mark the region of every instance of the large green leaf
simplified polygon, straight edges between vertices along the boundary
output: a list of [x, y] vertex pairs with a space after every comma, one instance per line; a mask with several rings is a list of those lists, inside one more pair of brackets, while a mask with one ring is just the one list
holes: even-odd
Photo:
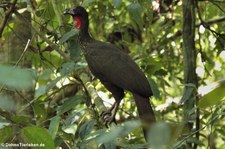
[[0, 130], [0, 143], [3, 143], [13, 136], [13, 131], [11, 127], [10, 126], [6, 126], [8, 127], [5, 127], [1, 129]]
[[217, 86], [209, 92], [201, 97], [200, 100], [199, 104], [200, 108], [204, 108], [215, 105], [216, 104], [222, 100], [223, 98], [224, 100], [225, 94], [225, 80], [221, 80], [223, 81], [218, 82]]
[[171, 135], [170, 126], [169, 128], [168, 124], [161, 122], [162, 123], [157, 123], [153, 125], [148, 134], [149, 142], [152, 148], [157, 149], [162, 149], [166, 147], [169, 143]]
[[47, 111], [43, 102], [44, 101], [39, 100], [33, 103], [33, 109], [35, 116], [37, 125], [39, 122], [41, 123], [44, 119], [45, 120], [47, 116]]
[[5, 96], [0, 95], [0, 108], [5, 110], [8, 111], [14, 111], [16, 109], [16, 105], [15, 100], [12, 99], [12, 97], [4, 95]]
[[59, 71], [61, 75], [62, 76], [66, 76], [70, 73], [75, 69], [75, 63], [73, 62], [68, 62], [63, 64], [62, 63], [61, 69]]
[[127, 122], [126, 122], [120, 126], [111, 127], [111, 129], [110, 130], [105, 132], [105, 133], [100, 134], [96, 139], [96, 141], [98, 144], [111, 142], [111, 141], [116, 139], [117, 137], [121, 137], [126, 135], [130, 133], [134, 130], [140, 127], [141, 125], [140, 121], [129, 121]]
[[72, 37], [76, 35], [78, 35], [78, 30], [76, 29], [74, 29], [64, 34], [59, 41], [61, 43], [63, 43], [67, 41]]
[[81, 103], [83, 100], [84, 102], [84, 96], [76, 96], [69, 98], [66, 100], [65, 101], [62, 106], [59, 107], [57, 111], [58, 111], [58, 115], [60, 115], [72, 109], [77, 105]]
[[122, 0], [112, 0], [112, 2], [115, 7], [115, 8], [119, 9], [122, 3]]
[[83, 139], [84, 139], [86, 135], [87, 135], [91, 132], [93, 128], [95, 123], [94, 122], [92, 119], [91, 121], [89, 121], [85, 123], [81, 126], [79, 130], [79, 134], [82, 140]]
[[60, 120], [60, 116], [56, 116], [52, 118], [50, 123], [49, 130], [50, 133], [53, 139], [55, 138], [58, 131]]
[[79, 118], [83, 117], [82, 116], [80, 112], [77, 112], [77, 108], [75, 112], [75, 110], [69, 113], [71, 114], [65, 118], [67, 119], [65, 119], [63, 124], [61, 128], [62, 130], [63, 131], [68, 134], [75, 135], [77, 131], [78, 127], [77, 123], [75, 123], [79, 121]]
[[140, 4], [138, 3], [134, 3], [130, 4], [127, 8], [129, 13], [131, 17], [139, 26], [140, 27], [142, 27], [143, 23], [142, 17], [141, 16], [142, 12], [142, 8]]
[[148, 79], [148, 80], [152, 90], [154, 96], [159, 99], [160, 97], [160, 92], [157, 85], [153, 79], [149, 78]]
[[24, 124], [30, 122], [31, 121], [31, 117], [26, 116], [22, 116], [15, 115], [11, 116], [11, 120], [16, 123]]
[[54, 88], [59, 81], [65, 77], [75, 69], [75, 63], [73, 62], [69, 62], [62, 64], [61, 68], [57, 71], [60, 73], [60, 76], [51, 81], [46, 87], [45, 89], [45, 93], [46, 93], [50, 90]]
[[86, 7], [90, 6], [91, 3], [95, 1], [93, 0], [84, 0], [82, 4], [85, 8]]
[[190, 98], [191, 98], [193, 93], [194, 93], [195, 90], [196, 92], [196, 86], [194, 84], [190, 83], [189, 84], [185, 84], [186, 87], [184, 93], [182, 97], [181, 102], [184, 103], [188, 100], [190, 100]]
[[34, 76], [34, 71], [28, 69], [24, 69], [6, 65], [0, 65], [0, 85], [6, 85], [6, 86], [18, 89], [27, 89], [33, 87], [33, 83], [35, 75]]
[[54, 143], [51, 136], [47, 130], [43, 128], [35, 126], [27, 126], [29, 127], [24, 127], [21, 131], [21, 136], [23, 140], [25, 143], [38, 145], [39, 146], [34, 148], [41, 149], [55, 149]]
[[58, 77], [50, 82], [46, 87], [45, 90], [46, 93], [50, 91], [48, 90], [50, 90], [56, 86], [57, 82], [59, 82], [63, 77], [64, 76], [59, 76], [61, 77]]
[[70, 56], [71, 60], [76, 61], [80, 58], [80, 54], [81, 52], [79, 44], [77, 39], [74, 38], [74, 39], [69, 40], [68, 52], [69, 51], [70, 52]]

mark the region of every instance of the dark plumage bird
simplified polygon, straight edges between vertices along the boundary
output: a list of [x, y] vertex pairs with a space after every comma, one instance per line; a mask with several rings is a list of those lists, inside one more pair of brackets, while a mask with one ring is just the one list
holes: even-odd
[[[76, 27], [79, 31], [79, 39], [80, 45], [85, 57], [89, 67], [94, 76], [99, 79], [104, 86], [111, 92], [115, 99], [115, 103], [110, 110], [111, 116], [105, 119], [106, 123], [111, 123], [114, 119], [119, 106], [120, 102], [124, 96], [124, 90], [130, 91], [133, 94], [139, 115], [140, 118], [144, 124], [151, 124], [155, 122], [155, 118], [153, 110], [149, 101], [149, 97], [153, 95], [152, 91], [147, 79], [144, 74], [135, 62], [131, 58], [128, 54], [124, 52], [118, 47], [112, 44], [99, 41], [96, 40], [91, 37], [88, 31], [88, 27], [89, 23], [88, 14], [84, 8], [80, 6], [70, 9], [66, 10], [63, 14], [69, 14], [73, 17]], [[146, 127], [143, 127], [145, 138], [147, 131]]]

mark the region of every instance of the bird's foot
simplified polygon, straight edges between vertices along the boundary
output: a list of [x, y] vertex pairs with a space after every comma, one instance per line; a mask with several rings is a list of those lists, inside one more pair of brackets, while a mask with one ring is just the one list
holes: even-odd
[[117, 101], [116, 101], [108, 111], [103, 111], [100, 116], [103, 121], [103, 122], [107, 128], [108, 126], [109, 128], [109, 126], [113, 121], [116, 125], [116, 121], [115, 119], [116, 113], [118, 109], [120, 102], [120, 100], [119, 100]]
[[108, 127], [112, 122], [116, 123], [115, 119], [115, 115], [111, 113], [113, 112], [110, 110], [108, 111], [103, 111], [100, 115], [101, 119], [102, 119], [105, 126]]

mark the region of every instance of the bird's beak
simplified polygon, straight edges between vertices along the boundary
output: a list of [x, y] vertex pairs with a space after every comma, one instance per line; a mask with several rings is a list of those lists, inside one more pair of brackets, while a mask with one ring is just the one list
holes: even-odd
[[67, 14], [74, 16], [75, 14], [73, 9], [71, 7], [70, 9], [66, 9], [64, 12], [64, 15], [68, 15]]

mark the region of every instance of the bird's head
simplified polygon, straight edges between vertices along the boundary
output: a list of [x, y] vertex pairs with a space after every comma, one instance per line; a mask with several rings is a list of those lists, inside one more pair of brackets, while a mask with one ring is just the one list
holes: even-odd
[[84, 27], [87, 27], [88, 23], [88, 14], [86, 10], [82, 7], [80, 6], [78, 6], [74, 8], [70, 8], [64, 11], [64, 15], [67, 15], [68, 14], [72, 16], [76, 26], [76, 28], [80, 30], [81, 29]]

